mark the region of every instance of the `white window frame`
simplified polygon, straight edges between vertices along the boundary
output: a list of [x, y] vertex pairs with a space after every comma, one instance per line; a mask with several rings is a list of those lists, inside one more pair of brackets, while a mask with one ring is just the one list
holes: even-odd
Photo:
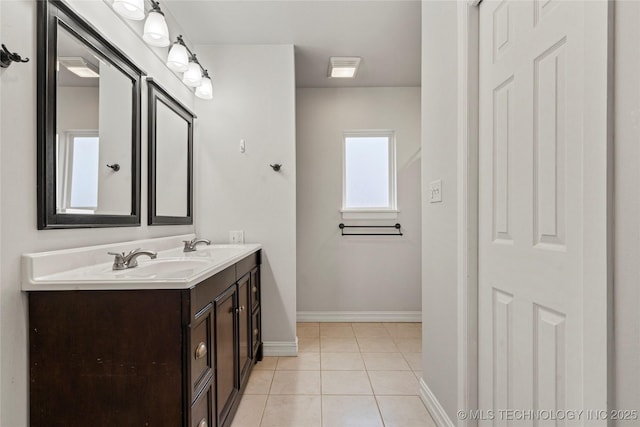
[[[395, 131], [391, 130], [350, 130], [343, 132], [342, 145], [343, 150], [342, 193], [342, 207], [341, 211], [343, 219], [396, 219], [399, 211], [397, 207], [396, 150]], [[376, 208], [348, 208], [346, 204], [346, 139], [355, 137], [384, 137], [388, 138], [389, 160], [389, 206]]]
[[60, 196], [58, 210], [59, 213], [69, 213], [92, 214], [98, 209], [89, 207], [71, 207], [70, 205], [72, 186], [72, 180], [71, 176], [73, 169], [73, 153], [74, 141], [76, 137], [99, 137], [99, 130], [77, 130], [73, 129], [63, 132], [63, 137], [58, 139], [58, 150], [62, 152], [61, 160], [59, 151], [56, 153], [57, 161], [63, 160], [56, 167], [63, 172], [61, 175], [62, 183], [61, 187], [62, 191]]

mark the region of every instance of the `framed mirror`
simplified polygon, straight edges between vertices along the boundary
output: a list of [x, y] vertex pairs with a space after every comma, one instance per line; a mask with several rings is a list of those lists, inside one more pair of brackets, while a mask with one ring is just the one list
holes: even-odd
[[138, 66], [83, 18], [77, 14], [63, 1], [43, 0], [38, 3], [38, 229], [95, 227], [140, 226], [140, 157], [141, 83], [144, 73]]
[[149, 225], [166, 225], [193, 224], [193, 126], [196, 116], [183, 105], [174, 98], [151, 78], [147, 78], [148, 90], [148, 114], [149, 204], [148, 221]]

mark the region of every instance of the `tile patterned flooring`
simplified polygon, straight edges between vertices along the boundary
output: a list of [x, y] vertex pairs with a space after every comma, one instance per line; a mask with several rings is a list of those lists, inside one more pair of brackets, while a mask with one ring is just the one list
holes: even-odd
[[419, 379], [422, 374], [421, 323], [297, 323], [299, 353], [297, 357], [266, 357], [254, 367], [232, 427], [436, 427], [419, 397]]

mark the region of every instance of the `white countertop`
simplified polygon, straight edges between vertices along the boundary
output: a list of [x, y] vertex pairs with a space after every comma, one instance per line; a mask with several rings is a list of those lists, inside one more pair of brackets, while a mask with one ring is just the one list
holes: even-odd
[[[182, 241], [192, 239], [194, 234], [151, 239], [47, 252], [26, 254], [22, 256], [23, 272], [22, 291], [102, 290], [165, 289], [188, 289], [221, 271], [260, 249], [261, 244], [225, 245], [227, 244], [198, 245], [195, 252], [184, 253]], [[138, 258], [138, 267], [116, 271], [112, 270], [113, 257], [106, 252], [127, 252], [135, 248], [149, 249], [157, 252], [157, 258], [153, 260], [143, 255]]]

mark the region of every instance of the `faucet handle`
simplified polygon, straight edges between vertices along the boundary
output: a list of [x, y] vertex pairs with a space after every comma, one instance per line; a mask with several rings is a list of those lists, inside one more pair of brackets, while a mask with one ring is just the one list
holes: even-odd
[[124, 252], [120, 253], [114, 252], [109, 252], [106, 254], [115, 256], [112, 268], [114, 270], [122, 270], [126, 268], [125, 263], [125, 254]]

